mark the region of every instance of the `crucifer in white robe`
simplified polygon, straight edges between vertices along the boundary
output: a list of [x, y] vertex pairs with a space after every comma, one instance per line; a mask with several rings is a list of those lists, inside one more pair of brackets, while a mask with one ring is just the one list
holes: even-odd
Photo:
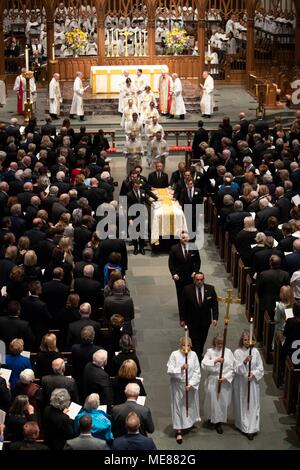
[[186, 393], [185, 389], [186, 381], [185, 370], [180, 369], [185, 363], [185, 354], [178, 350], [172, 352], [167, 363], [167, 372], [170, 377], [171, 405], [171, 409], [173, 428], [179, 430], [191, 428], [196, 422], [200, 422], [201, 420], [199, 412], [199, 387], [201, 376], [200, 366], [198, 358], [194, 351], [190, 351], [188, 354], [188, 384], [193, 387], [188, 392], [188, 417], [186, 411]]
[[227, 347], [225, 350], [222, 376], [225, 380], [221, 386], [219, 398], [217, 394], [219, 379], [220, 367], [220, 363], [214, 363], [215, 359], [221, 357], [222, 351], [215, 348], [211, 348], [207, 350], [200, 366], [209, 373], [205, 381], [205, 389], [204, 412], [205, 419], [211, 421], [211, 423], [226, 423], [228, 411], [231, 402], [232, 392], [232, 383], [234, 376], [234, 357], [232, 352]]
[[80, 77], [76, 77], [73, 88], [73, 98], [70, 112], [70, 116], [75, 114], [78, 116], [82, 116], [84, 115], [83, 104], [83, 96], [85, 89], [84, 89], [82, 81]]
[[251, 372], [254, 377], [250, 384], [250, 395], [249, 410], [247, 401], [248, 395], [248, 376], [249, 364], [245, 365], [244, 361], [249, 354], [249, 349], [243, 347], [237, 349], [234, 353], [236, 374], [233, 383], [233, 396], [235, 420], [235, 426], [244, 433], [249, 434], [253, 434], [259, 431], [260, 427], [260, 390], [259, 381], [264, 377], [264, 372], [263, 363], [259, 352], [256, 348], [252, 348]]
[[203, 87], [203, 92], [200, 105], [201, 110], [202, 114], [209, 115], [213, 114], [214, 101], [213, 99], [214, 81], [212, 76], [210, 75], [209, 74], [205, 81]]
[[55, 115], [59, 116], [60, 114], [60, 105], [62, 101], [62, 97], [61, 94], [59, 81], [57, 80], [53, 77], [49, 85], [49, 102], [50, 100], [49, 107], [49, 113]]

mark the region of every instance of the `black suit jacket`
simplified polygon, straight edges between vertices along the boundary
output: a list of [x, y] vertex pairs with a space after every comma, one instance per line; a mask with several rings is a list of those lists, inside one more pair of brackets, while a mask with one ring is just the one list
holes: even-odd
[[46, 234], [39, 229], [35, 228], [32, 228], [24, 233], [24, 236], [27, 236], [30, 240], [30, 249], [36, 250], [35, 249], [40, 241], [44, 240], [46, 238]]
[[168, 263], [170, 272], [173, 277], [176, 273], [179, 277], [179, 282], [188, 283], [193, 282], [191, 276], [193, 272], [199, 271], [201, 264], [200, 256], [198, 250], [189, 250], [188, 253], [187, 259], [185, 259], [182, 250], [181, 243], [179, 243], [173, 246], [172, 246], [170, 250]]
[[45, 410], [43, 423], [44, 427], [45, 442], [49, 446], [50, 450], [63, 450], [65, 444], [68, 439], [72, 439], [75, 435], [73, 426], [73, 422], [66, 414], [59, 410], [51, 406], [47, 406]]
[[30, 351], [33, 346], [34, 342], [34, 336], [30, 327], [28, 321], [23, 320], [18, 317], [8, 316], [0, 316], [0, 339], [5, 342], [7, 350], [11, 341], [16, 338], [22, 338], [24, 342], [24, 349]]
[[261, 312], [267, 310], [273, 319], [276, 302], [279, 298], [280, 288], [284, 285], [289, 285], [289, 275], [287, 272], [280, 269], [270, 269], [260, 273], [257, 277], [256, 286], [257, 292], [259, 296], [260, 301], [259, 305]]
[[228, 213], [224, 227], [225, 231], [228, 231], [229, 233], [230, 240], [234, 242], [235, 241], [238, 234], [242, 229], [243, 231], [245, 217], [250, 216], [250, 213], [245, 211], [241, 211], [237, 212], [233, 212], [229, 214]]
[[65, 285], [65, 284], [58, 280], [52, 280], [44, 283], [43, 286], [42, 299], [47, 305], [50, 314], [54, 316], [56, 312], [65, 306], [69, 292], [69, 287]]
[[200, 158], [203, 153], [199, 147], [199, 145], [203, 142], [208, 142], [209, 138], [209, 134], [208, 133], [205, 129], [201, 128], [199, 128], [195, 133], [193, 140], [192, 147], [193, 154], [194, 158]]
[[194, 189], [193, 187], [193, 196], [191, 201], [189, 198], [189, 192], [187, 188], [185, 186], [185, 188], [181, 190], [181, 193], [179, 197], [179, 201], [182, 206], [184, 206], [186, 204], [192, 204], [194, 208], [195, 205], [196, 207], [196, 204], [202, 204], [203, 200], [200, 189], [195, 187]]
[[291, 235], [288, 235], [288, 236], [279, 241], [277, 248], [284, 254], [285, 252], [289, 253], [293, 252], [293, 244], [296, 239], [297, 241], [297, 238]]
[[88, 200], [90, 205], [94, 212], [95, 211], [96, 211], [99, 205], [100, 205], [104, 202], [108, 202], [108, 197], [106, 191], [101, 188], [93, 187], [88, 189], [83, 192], [83, 197], [86, 197]]
[[103, 275], [103, 269], [105, 265], [108, 261], [109, 255], [113, 252], [117, 252], [121, 254], [121, 264], [123, 275], [128, 268], [128, 260], [127, 249], [125, 241], [121, 239], [113, 239], [107, 238], [102, 240], [100, 244], [99, 248], [96, 249], [95, 256], [95, 262], [99, 263], [102, 275]]
[[29, 322], [36, 339], [36, 345], [39, 347], [42, 336], [47, 333], [51, 324], [52, 318], [48, 310], [45, 302], [41, 301], [38, 297], [32, 296], [28, 296], [23, 298], [21, 302], [21, 318]]
[[84, 370], [83, 379], [85, 395], [86, 396], [92, 393], [98, 393], [101, 398], [101, 403], [107, 405], [107, 410], [109, 414], [111, 407], [113, 404], [113, 394], [112, 383], [110, 378], [108, 374], [101, 368], [90, 362], [86, 365]]
[[101, 285], [98, 281], [84, 277], [82, 278], [76, 278], [74, 282], [74, 290], [80, 297], [81, 303], [87, 302], [91, 304], [92, 312], [94, 314], [96, 314], [101, 302]]
[[267, 228], [267, 222], [269, 217], [274, 216], [278, 219], [279, 219], [279, 209], [276, 207], [267, 207], [257, 212], [255, 220], [255, 223], [256, 227], [260, 232], [264, 232]]
[[120, 405], [114, 406], [112, 412], [112, 430], [114, 437], [118, 437], [126, 435], [127, 431], [125, 426], [125, 422], [127, 415], [131, 412], [135, 412], [139, 416], [141, 424], [140, 425], [140, 433], [146, 436], [148, 432], [149, 433], [154, 433], [154, 426], [150, 409], [146, 406], [142, 406], [131, 400], [127, 400], [126, 402]]
[[180, 318], [187, 324], [190, 331], [194, 332], [202, 328], [208, 328], [210, 325], [212, 320], [218, 320], [219, 313], [217, 296], [214, 288], [212, 285], [204, 284], [204, 295], [202, 303], [199, 306], [197, 299], [195, 286], [196, 285], [192, 284], [185, 287], [183, 292], [184, 302], [184, 318]]
[[86, 226], [82, 225], [80, 226], [76, 226], [74, 229], [74, 253], [76, 257], [76, 259], [81, 259], [82, 255], [82, 251], [83, 251], [86, 245], [90, 240], [92, 235], [92, 232]]
[[260, 272], [268, 270], [270, 266], [269, 261], [271, 256], [273, 255], [277, 255], [282, 258], [282, 253], [278, 249], [272, 248], [264, 248], [260, 250], [255, 252], [253, 256], [253, 268], [254, 272], [260, 273]]
[[41, 384], [43, 395], [44, 401], [45, 399], [45, 404], [49, 404], [51, 395], [54, 389], [59, 388], [64, 388], [68, 391], [73, 402], [78, 403], [79, 399], [77, 387], [75, 380], [71, 377], [66, 377], [62, 375], [53, 374], [42, 377]]
[[156, 171], [153, 172], [151, 172], [148, 177], [148, 182], [151, 187], [156, 188], [167, 188], [168, 186], [168, 177], [167, 173], [163, 172], [161, 172], [161, 175], [159, 179]]
[[290, 215], [291, 203], [289, 199], [287, 197], [283, 196], [276, 201], [275, 206], [276, 207], [279, 209], [279, 224], [286, 223], [290, 220]]
[[88, 318], [81, 318], [78, 320], [74, 321], [71, 323], [69, 325], [67, 336], [67, 344], [70, 345], [77, 344], [81, 343], [81, 331], [83, 327], [88, 325], [93, 326], [96, 333], [95, 342], [98, 342], [100, 333], [99, 331], [100, 329], [100, 324], [97, 322]]

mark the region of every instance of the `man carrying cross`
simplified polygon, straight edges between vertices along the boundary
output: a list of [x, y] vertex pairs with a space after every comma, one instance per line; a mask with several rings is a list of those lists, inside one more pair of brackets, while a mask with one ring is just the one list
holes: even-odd
[[214, 287], [214, 286], [204, 283], [205, 277], [202, 272], [196, 272], [194, 276], [194, 283], [185, 287], [183, 291], [183, 311], [182, 326], [187, 325], [189, 330], [193, 345], [193, 349], [198, 355], [199, 363], [202, 360], [203, 350], [207, 337], [210, 325], [216, 327], [219, 315], [218, 300]]

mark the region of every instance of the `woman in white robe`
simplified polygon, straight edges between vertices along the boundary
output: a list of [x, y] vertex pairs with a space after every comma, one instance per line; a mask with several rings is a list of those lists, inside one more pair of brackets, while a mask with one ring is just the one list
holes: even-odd
[[202, 89], [203, 92], [200, 104], [200, 106], [203, 117], [210, 117], [213, 113], [214, 102], [213, 98], [214, 82], [213, 77], [207, 72], [209, 71], [204, 71], [203, 73], [203, 77], [205, 81], [203, 85], [202, 84], [200, 85]]
[[[188, 357], [187, 355], [188, 369], [185, 363], [185, 336], [179, 340], [179, 350], [173, 351], [170, 356], [167, 365], [167, 372], [170, 377], [171, 405], [171, 410], [173, 427], [176, 431], [176, 439], [178, 443], [182, 444], [182, 430], [190, 428], [197, 422], [201, 421], [199, 410], [199, 387], [201, 375], [199, 360], [195, 352], [191, 350], [192, 344], [190, 337], [187, 342]], [[186, 390], [188, 394], [188, 417], [186, 409]], [[188, 384], [186, 387], [186, 367], [188, 371]]]
[[[254, 434], [258, 432], [260, 428], [260, 387], [259, 383], [264, 375], [264, 369], [262, 359], [258, 350], [253, 346], [251, 356], [249, 354], [249, 332], [244, 331], [240, 339], [239, 347], [234, 353], [236, 373], [233, 384], [233, 396], [235, 420], [235, 426], [241, 431], [246, 434], [249, 440], [253, 440]], [[248, 408], [248, 383], [250, 380], [250, 399]], [[249, 361], [251, 361], [251, 373], [248, 379], [249, 367]]]
[[[207, 350], [201, 364], [203, 370], [207, 371], [208, 375], [205, 381], [205, 389], [204, 412], [205, 419], [210, 421], [215, 427], [218, 433], [222, 435], [223, 431], [221, 423], [226, 423], [227, 421], [228, 410], [231, 404], [232, 392], [232, 383], [234, 376], [234, 356], [230, 349], [225, 348], [224, 357], [222, 359], [223, 336], [219, 334], [213, 338], [213, 347]], [[220, 367], [223, 361], [223, 366], [220, 393], [218, 398], [218, 390]]]

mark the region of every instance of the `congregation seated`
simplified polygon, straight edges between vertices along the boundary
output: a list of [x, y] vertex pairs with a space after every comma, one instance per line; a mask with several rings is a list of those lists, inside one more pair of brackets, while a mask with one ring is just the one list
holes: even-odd
[[90, 416], [92, 420], [92, 425], [91, 434], [95, 437], [107, 442], [109, 446], [113, 440], [113, 436], [111, 430], [111, 422], [107, 413], [100, 409], [98, 409], [100, 405], [100, 398], [97, 393], [93, 393], [86, 397], [83, 408], [81, 410], [77, 415], [74, 422], [75, 431], [79, 431], [79, 425], [80, 421], [83, 416]]
[[37, 353], [35, 360], [34, 367], [37, 377], [41, 377], [49, 375], [53, 372], [52, 363], [55, 359], [62, 358], [62, 356], [57, 347], [56, 341], [57, 341], [56, 335], [52, 333], [48, 333], [43, 336], [40, 346], [39, 350]]
[[114, 405], [118, 405], [126, 401], [125, 388], [128, 383], [135, 383], [139, 385], [140, 389], [140, 396], [146, 396], [146, 392], [143, 383], [137, 376], [137, 366], [134, 360], [130, 359], [126, 359], [122, 364], [118, 371], [118, 374], [114, 377], [113, 382]]

